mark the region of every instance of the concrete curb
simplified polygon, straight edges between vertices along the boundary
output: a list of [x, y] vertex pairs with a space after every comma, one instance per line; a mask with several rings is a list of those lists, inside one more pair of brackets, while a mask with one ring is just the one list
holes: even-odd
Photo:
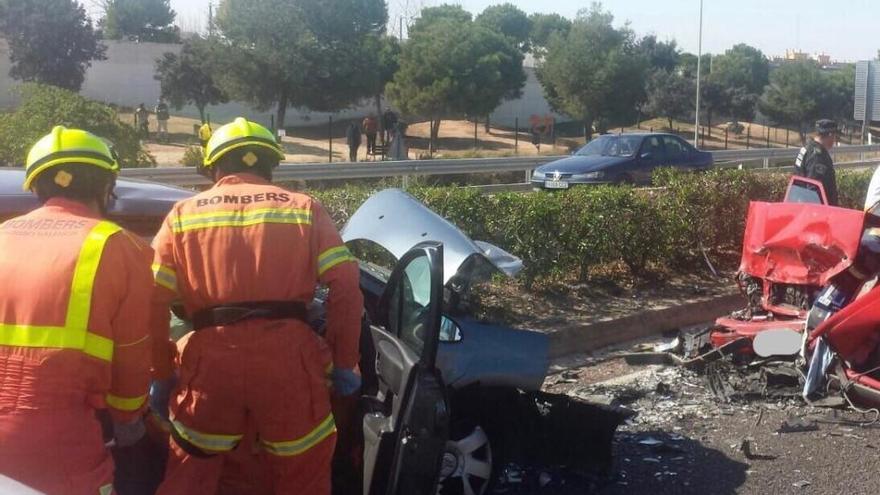
[[729, 294], [705, 300], [664, 308], [645, 311], [621, 318], [565, 328], [550, 334], [550, 358], [556, 358], [575, 353], [592, 351], [605, 347], [658, 334], [667, 331], [711, 321], [746, 305], [741, 294]]

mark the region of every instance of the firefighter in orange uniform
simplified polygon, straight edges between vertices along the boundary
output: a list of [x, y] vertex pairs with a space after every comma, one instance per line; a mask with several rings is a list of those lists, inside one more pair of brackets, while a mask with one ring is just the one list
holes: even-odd
[[0, 279], [6, 283], [0, 294], [0, 474], [50, 495], [104, 495], [112, 493], [113, 462], [104, 442], [95, 409], [107, 409], [114, 422], [117, 446], [136, 443], [143, 435], [143, 413], [150, 376], [149, 304], [154, 285], [149, 267], [153, 252], [143, 241], [104, 218], [119, 166], [113, 152], [100, 138], [82, 130], [58, 127], [34, 145], [27, 158], [24, 190], [33, 190], [44, 204], [40, 209], [0, 224]]
[[[203, 171], [214, 179], [214, 187], [174, 206], [153, 242], [156, 253], [153, 269], [157, 284], [165, 288], [166, 300], [180, 299], [195, 328], [179, 344], [179, 382], [169, 405], [172, 428], [171, 454], [160, 494], [215, 494], [224, 462], [246, 434], [256, 430], [261, 458], [271, 471], [272, 491], [277, 494], [330, 494], [330, 465], [336, 438], [336, 426], [331, 412], [328, 377], [337, 393], [348, 396], [358, 390], [360, 377], [356, 372], [363, 301], [360, 291], [358, 265], [342, 242], [331, 219], [322, 206], [311, 197], [270, 184], [273, 169], [284, 156], [271, 131], [241, 117], [214, 132], [205, 150]], [[317, 284], [329, 286], [326, 336], [320, 338], [307, 323], [306, 305], [312, 301]]]

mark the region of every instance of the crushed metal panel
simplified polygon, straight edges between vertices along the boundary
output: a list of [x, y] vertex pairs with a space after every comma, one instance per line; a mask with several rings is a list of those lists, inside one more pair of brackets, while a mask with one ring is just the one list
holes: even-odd
[[491, 244], [473, 241], [457, 227], [405, 192], [397, 189], [387, 189], [374, 194], [354, 213], [342, 231], [342, 238], [346, 243], [358, 240], [367, 240], [382, 246], [398, 259], [418, 243], [426, 241], [436, 241], [444, 243], [444, 284], [457, 275], [468, 276], [458, 272], [470, 258], [476, 256], [484, 259], [500, 272], [512, 277], [522, 270], [522, 260]]
[[751, 202], [744, 237], [740, 271], [759, 278], [779, 283], [821, 286], [826, 285], [829, 279], [848, 267], [857, 254], [864, 223], [864, 213], [860, 211], [821, 205], [782, 203]]

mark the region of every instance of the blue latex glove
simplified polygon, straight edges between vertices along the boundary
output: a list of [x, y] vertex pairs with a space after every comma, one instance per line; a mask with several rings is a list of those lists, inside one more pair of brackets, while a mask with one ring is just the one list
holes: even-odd
[[356, 393], [361, 388], [362, 382], [362, 377], [352, 369], [334, 369], [331, 376], [334, 391], [341, 396], [350, 396]]
[[151, 382], [149, 398], [149, 406], [152, 411], [156, 413], [165, 420], [169, 419], [169, 407], [170, 396], [176, 385], [177, 381], [176, 374], [165, 380], [155, 380]]

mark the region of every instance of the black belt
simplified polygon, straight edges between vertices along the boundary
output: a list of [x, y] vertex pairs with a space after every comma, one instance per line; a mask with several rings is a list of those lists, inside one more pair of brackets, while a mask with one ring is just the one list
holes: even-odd
[[225, 326], [256, 318], [275, 320], [286, 319], [296, 319], [308, 323], [308, 309], [305, 303], [298, 301], [264, 301], [260, 302], [249, 302], [235, 303], [203, 309], [195, 312], [192, 318], [193, 329], [197, 331], [209, 327]]

